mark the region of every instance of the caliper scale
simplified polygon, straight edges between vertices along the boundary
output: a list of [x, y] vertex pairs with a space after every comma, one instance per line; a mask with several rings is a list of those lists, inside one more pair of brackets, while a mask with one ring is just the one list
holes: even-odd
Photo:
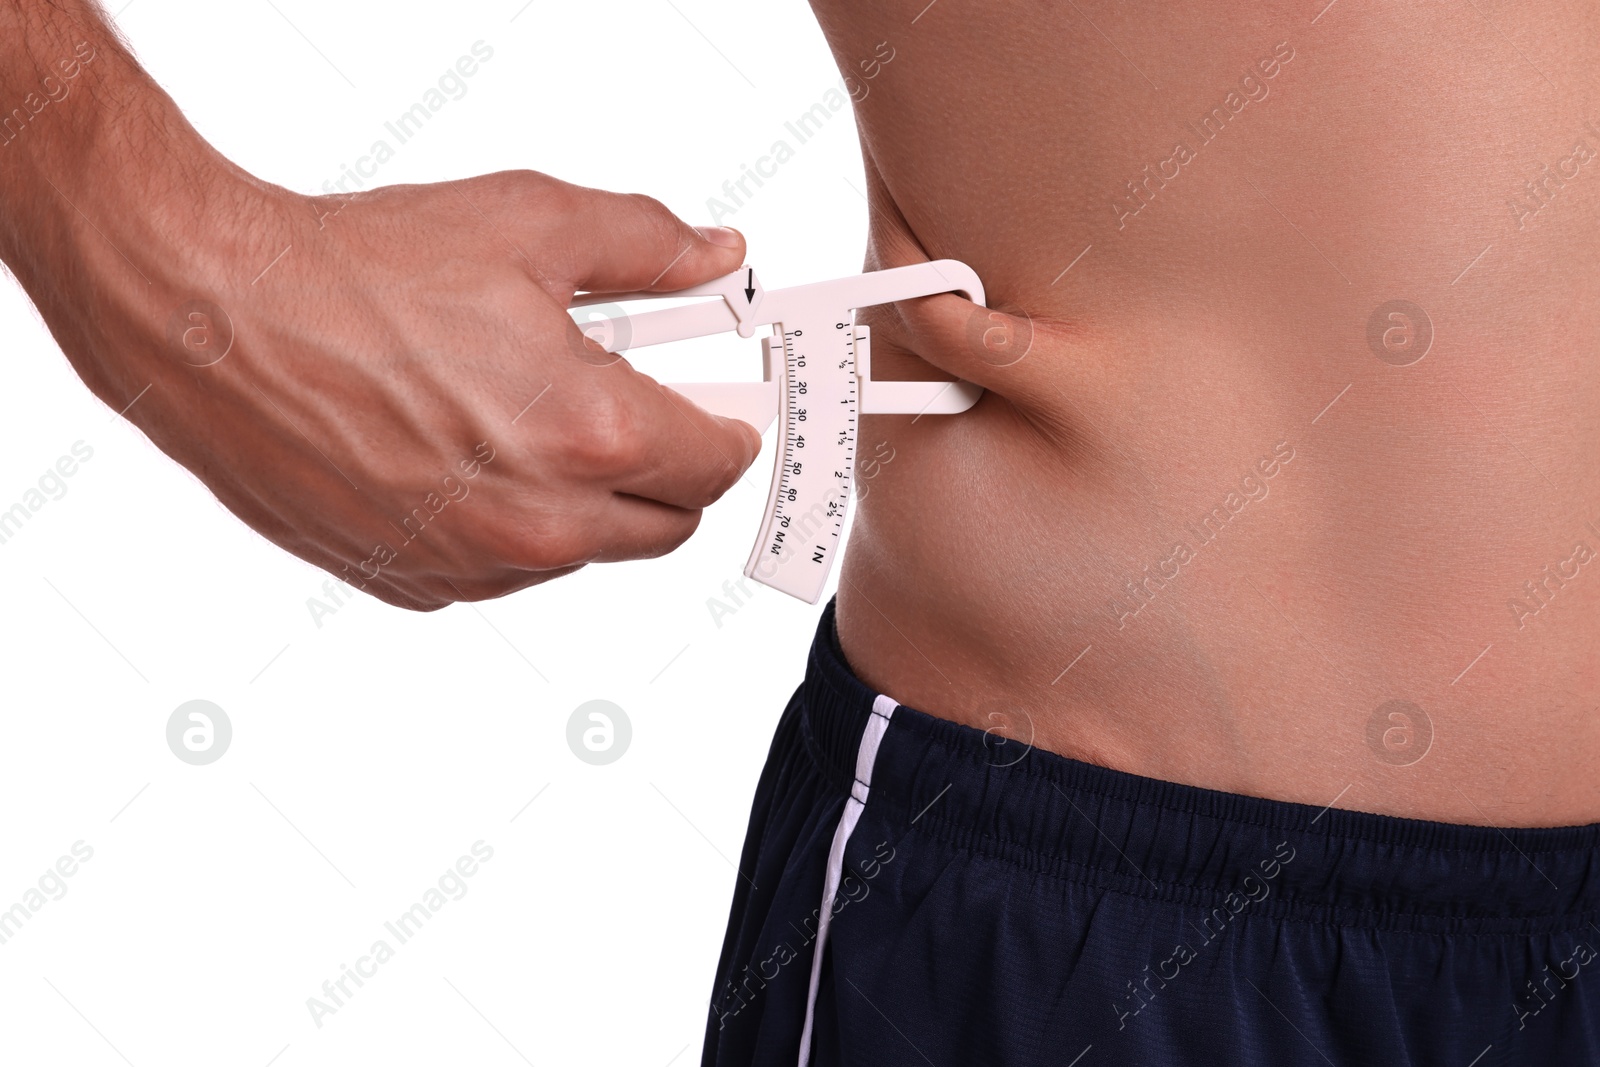
[[772, 326], [773, 335], [762, 338], [763, 380], [758, 382], [665, 383], [709, 412], [749, 422], [764, 434], [776, 417], [779, 421], [775, 467], [760, 533], [744, 570], [746, 576], [813, 604], [819, 599], [841, 544], [852, 485], [860, 414], [952, 415], [971, 408], [983, 391], [972, 383], [876, 381], [871, 378], [869, 327], [855, 325], [854, 312], [860, 308], [947, 292], [959, 292], [980, 306], [986, 298], [975, 271], [957, 260], [940, 260], [766, 292], [750, 267], [700, 286], [671, 293], [579, 294], [572, 309], [637, 300], [694, 297], [716, 298], [637, 314], [609, 314], [577, 322], [585, 335], [611, 353], [734, 330], [748, 339], [759, 326]]

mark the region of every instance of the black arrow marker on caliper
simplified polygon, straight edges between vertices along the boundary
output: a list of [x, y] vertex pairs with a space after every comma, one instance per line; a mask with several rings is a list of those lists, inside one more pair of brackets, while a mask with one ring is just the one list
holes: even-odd
[[747, 297], [747, 302], [753, 302], [754, 291], [753, 282], [753, 268], [750, 268], [747, 280], [747, 286], [745, 290]]

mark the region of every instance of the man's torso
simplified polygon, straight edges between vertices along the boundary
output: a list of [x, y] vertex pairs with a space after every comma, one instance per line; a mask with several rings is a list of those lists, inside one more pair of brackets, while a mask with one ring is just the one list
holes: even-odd
[[[1232, 792], [1457, 822], [1545, 826], [1600, 820], [1600, 369], [1600, 12], [1588, 3], [1417, 5], [1181, 4], [849, 5], [813, 4], [856, 97], [873, 203], [872, 267], [945, 255], [971, 263], [1004, 316], [965, 324], [988, 340], [1007, 380], [962, 417], [869, 416], [858, 447], [861, 502], [839, 585], [840, 637], [862, 679], [905, 704], [1112, 768]], [[902, 330], [875, 316], [874, 368], [917, 374]]]

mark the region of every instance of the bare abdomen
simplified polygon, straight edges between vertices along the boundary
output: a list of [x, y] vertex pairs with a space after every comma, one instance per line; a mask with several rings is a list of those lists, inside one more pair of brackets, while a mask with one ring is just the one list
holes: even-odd
[[[1599, 819], [1600, 554], [1600, 352], [1600, 115], [1591, 5], [1388, 10], [1342, 2], [1319, 16], [1296, 5], [1193, 5], [1157, 12], [1086, 3], [968, 13], [938, 5], [921, 15], [853, 7], [818, 11], [843, 66], [887, 40], [894, 52], [858, 105], [875, 195], [874, 256], [881, 266], [904, 254], [903, 240], [974, 265], [991, 296], [1033, 325], [1015, 396], [1001, 388], [959, 419], [868, 419], [862, 453], [884, 441], [844, 564], [839, 619], [846, 650], [867, 681], [910, 705], [1131, 772], [1256, 795], [1463, 822], [1544, 825]], [[877, 361], [892, 366], [893, 331], [884, 331]]]

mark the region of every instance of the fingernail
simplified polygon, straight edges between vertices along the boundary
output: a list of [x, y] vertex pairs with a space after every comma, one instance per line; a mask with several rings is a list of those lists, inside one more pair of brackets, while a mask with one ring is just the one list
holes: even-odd
[[741, 237], [735, 230], [724, 227], [696, 227], [697, 232], [710, 243], [723, 247], [737, 247], [740, 243]]

